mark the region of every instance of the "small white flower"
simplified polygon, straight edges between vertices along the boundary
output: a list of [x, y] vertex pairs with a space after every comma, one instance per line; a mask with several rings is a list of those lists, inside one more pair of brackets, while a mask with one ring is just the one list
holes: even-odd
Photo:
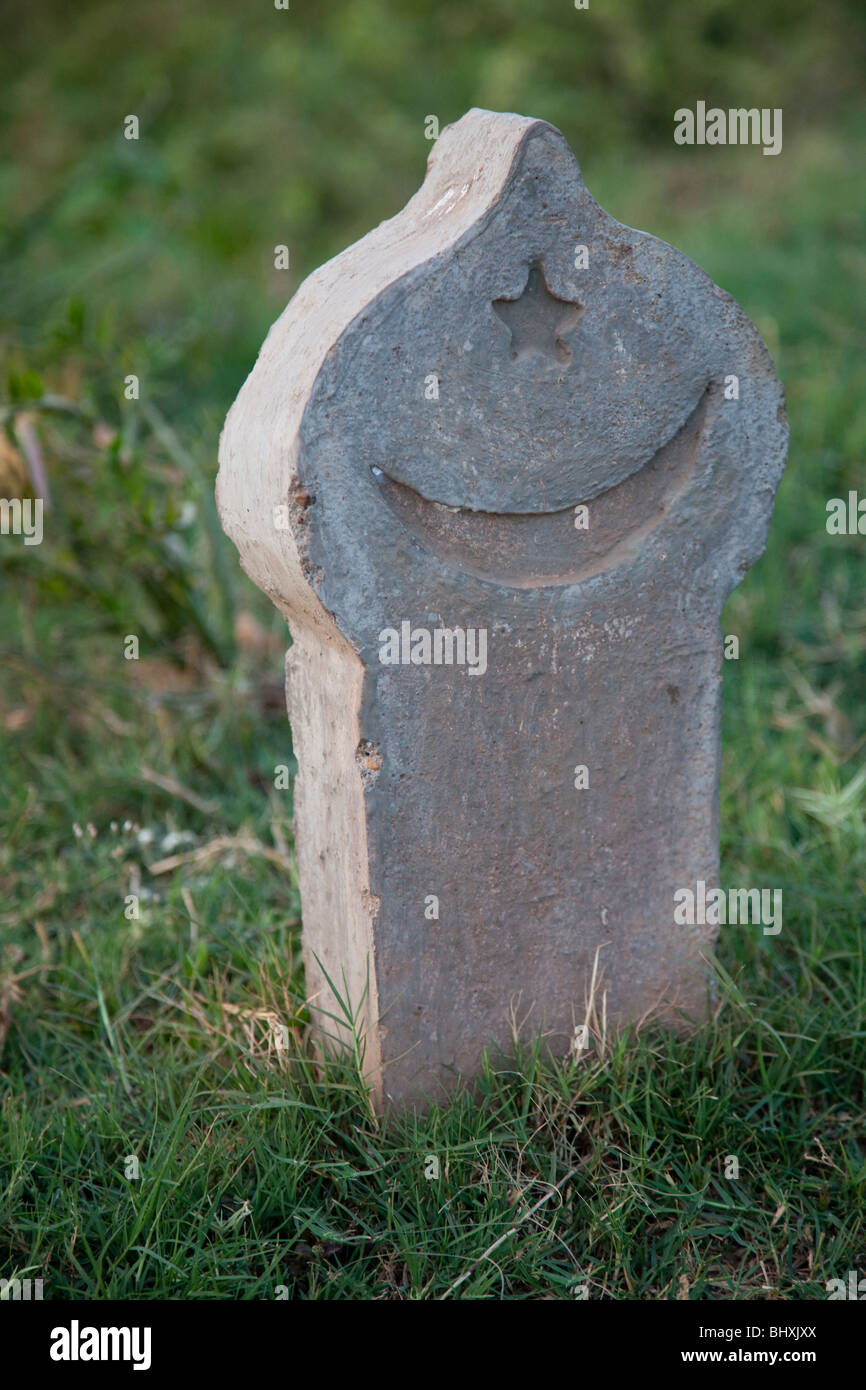
[[162, 853], [167, 854], [171, 853], [183, 845], [195, 845], [195, 836], [191, 833], [187, 831], [181, 832], [170, 832], [163, 837], [160, 847]]

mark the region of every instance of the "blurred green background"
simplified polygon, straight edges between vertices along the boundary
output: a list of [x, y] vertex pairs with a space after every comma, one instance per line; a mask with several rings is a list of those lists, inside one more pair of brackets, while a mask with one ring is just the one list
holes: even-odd
[[[772, 1066], [737, 1034], [740, 1051], [706, 1063], [754, 1088], [745, 1112], [772, 1137], [754, 1202], [770, 1212], [715, 1265], [624, 1220], [616, 1261], [631, 1260], [631, 1287], [664, 1297], [686, 1262], [695, 1290], [730, 1277], [739, 1288], [762, 1288], [761, 1259], [794, 1289], [821, 1269], [817, 1211], [844, 1262], [862, 1246], [864, 1017], [863, 974], [866, 639], [865, 538], [826, 535], [826, 500], [866, 486], [866, 182], [866, 10], [861, 1], [593, 0], [584, 12], [563, 0], [319, 0], [290, 8], [210, 0], [0, 6], [0, 249], [0, 497], [28, 493], [41, 466], [51, 495], [42, 545], [0, 536], [0, 1076], [10, 1163], [3, 1215], [5, 1266], [55, 1250], [55, 1287], [142, 1291], [152, 1273], [107, 1221], [130, 1197], [104, 1176], [146, 1131], [196, 1145], [196, 1122], [177, 1108], [206, 1065], [243, 1066], [249, 1084], [253, 1032], [264, 1019], [303, 1020], [303, 981], [295, 968], [299, 904], [291, 864], [290, 798], [274, 788], [274, 766], [294, 766], [280, 683], [285, 631], [265, 600], [246, 582], [217, 523], [212, 497], [219, 427], [270, 325], [308, 272], [404, 205], [425, 174], [428, 115], [444, 126], [474, 105], [546, 118], [564, 130], [594, 195], [615, 217], [676, 243], [740, 302], [765, 336], [786, 389], [793, 438], [766, 554], [730, 600], [723, 628], [740, 636], [740, 661], [725, 663], [723, 882], [783, 886], [786, 928], [779, 939], [723, 935], [719, 953], [765, 1028], [778, 1030], [778, 1097], [766, 1103]], [[784, 149], [675, 147], [672, 112], [695, 103], [784, 109]], [[224, 1118], [226, 1212], [246, 1199], [232, 1155], [259, 1150]], [[847, 1148], [834, 1169], [804, 1178], [803, 1148], [816, 1126], [826, 1153], [840, 1141], [839, 1106]], [[604, 1183], [620, 1162], [600, 1148], [592, 1193], [613, 1203]], [[71, 1234], [90, 1222], [93, 1252], [85, 1259]], [[780, 1192], [800, 1216], [770, 1223]], [[123, 637], [140, 636], [141, 661], [123, 660]], [[291, 270], [274, 269], [274, 245], [290, 246]], [[139, 116], [140, 140], [122, 138], [126, 115]], [[124, 399], [124, 377], [139, 376], [140, 400]], [[140, 896], [141, 917], [124, 917], [127, 894]], [[210, 1199], [180, 1188], [186, 1211]], [[250, 1277], [240, 1249], [236, 1280]]]

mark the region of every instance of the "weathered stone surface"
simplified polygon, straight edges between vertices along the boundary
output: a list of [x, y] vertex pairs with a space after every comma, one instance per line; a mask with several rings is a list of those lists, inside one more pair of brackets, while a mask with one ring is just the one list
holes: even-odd
[[[440, 135], [423, 186], [402, 212], [309, 277], [275, 325], [227, 420], [220, 449], [219, 508], [245, 569], [289, 620], [288, 700], [299, 770], [294, 800], [308, 986], [315, 1008], [334, 1009], [322, 967], [362, 1011], [368, 1072], [377, 1100], [419, 1100], [476, 1071], [485, 1044], [510, 1042], [511, 1008], [564, 1052], [584, 1014], [597, 950], [609, 1024], [658, 1013], [672, 1023], [706, 1014], [711, 928], [674, 926], [675, 889], [718, 880], [721, 604], [763, 547], [787, 441], [782, 391], [761, 338], [734, 301], [676, 249], [615, 222], [591, 199], [562, 135], [543, 121], [474, 110]], [[464, 664], [449, 663], [441, 628], [473, 633]]]

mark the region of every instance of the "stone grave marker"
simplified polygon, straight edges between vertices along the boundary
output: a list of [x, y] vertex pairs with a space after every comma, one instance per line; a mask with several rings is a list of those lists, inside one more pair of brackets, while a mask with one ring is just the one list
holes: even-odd
[[509, 1050], [514, 1019], [565, 1054], [592, 1007], [611, 1026], [652, 1016], [679, 1027], [707, 1016], [713, 928], [674, 923], [675, 891], [718, 880], [722, 603], [763, 549], [787, 443], [783, 396], [761, 337], [733, 300], [675, 248], [617, 223], [592, 200], [562, 134], [542, 121], [473, 109], [435, 143], [424, 184], [403, 211], [308, 277], [272, 329], [223, 429], [218, 507], [245, 569], [287, 618], [293, 641], [287, 660], [288, 707], [298, 764], [295, 817], [308, 991], [322, 1036], [340, 1034], [326, 973], [358, 1013], [375, 1103], [424, 1102], [476, 1073], [486, 1044]]

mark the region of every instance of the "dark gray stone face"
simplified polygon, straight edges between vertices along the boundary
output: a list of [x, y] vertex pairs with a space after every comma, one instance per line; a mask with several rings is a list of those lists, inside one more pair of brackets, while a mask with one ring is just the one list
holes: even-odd
[[597, 1009], [614, 1025], [655, 1013], [676, 1024], [705, 1015], [712, 929], [674, 925], [674, 892], [699, 880], [717, 884], [721, 604], [763, 547], [787, 441], [781, 389], [760, 336], [732, 300], [674, 248], [618, 224], [592, 201], [563, 137], [546, 123], [474, 110], [440, 136], [424, 186], [403, 212], [309, 278], [275, 326], [225, 425], [218, 487], [221, 515], [248, 571], [287, 616], [293, 635], [287, 692], [299, 765], [295, 812], [309, 986], [316, 1005], [333, 1008], [323, 971], [345, 983], [366, 1032], [368, 1071], [378, 1100], [419, 1101], [475, 1071], [486, 1043], [510, 1044], [511, 1010], [563, 1052], [586, 1015], [594, 967]]

